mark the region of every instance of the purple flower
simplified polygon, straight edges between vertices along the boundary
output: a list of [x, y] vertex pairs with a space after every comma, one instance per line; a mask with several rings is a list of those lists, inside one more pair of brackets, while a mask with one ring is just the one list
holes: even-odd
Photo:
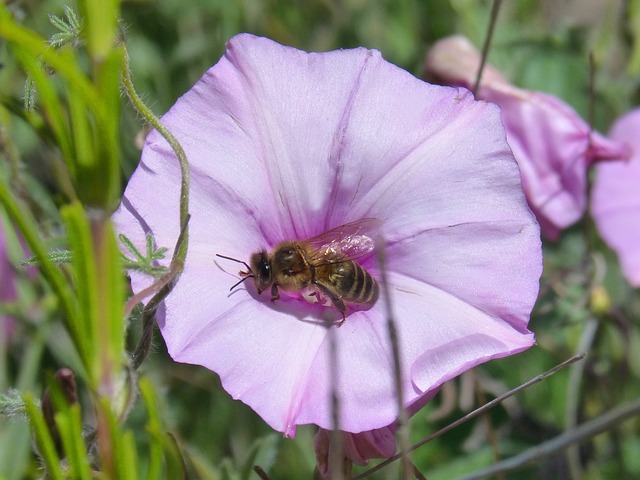
[[[377, 458], [387, 458], [393, 456], [396, 452], [396, 441], [395, 437], [396, 427], [395, 423], [382, 428], [355, 433], [341, 432], [342, 439], [342, 451], [344, 458], [348, 460], [348, 465], [354, 463], [363, 466], [367, 464], [370, 459]], [[332, 438], [332, 431], [320, 428], [314, 439], [314, 448], [316, 455], [316, 465], [323, 478], [328, 478], [330, 473], [329, 460]], [[438, 389], [434, 389], [408, 407], [408, 416], [414, 415], [432, 399], [438, 393]]]
[[[243, 33], [229, 41], [226, 53], [162, 119], [186, 150], [191, 167], [189, 252], [184, 270], [158, 321], [170, 354], [176, 361], [203, 365], [219, 374], [227, 393], [251, 406], [271, 427], [292, 437], [298, 424], [313, 424], [332, 429], [330, 393], [335, 388], [340, 398], [340, 429], [355, 433], [391, 425], [398, 415], [391, 354], [386, 327], [385, 302], [392, 300], [398, 327], [406, 404], [412, 405], [447, 380], [480, 363], [522, 351], [535, 342], [526, 325], [537, 294], [541, 265], [539, 228], [525, 201], [516, 164], [506, 142], [496, 106], [474, 101], [467, 90], [429, 85], [382, 59], [379, 52], [362, 48], [310, 54]], [[367, 218], [379, 219], [384, 240], [391, 300], [383, 296], [369, 309], [348, 308], [346, 322], [339, 328], [323, 323], [324, 316], [342, 319], [336, 308], [312, 304], [295, 292], [272, 303], [269, 290], [259, 296], [251, 279], [229, 292], [242, 266], [215, 256], [221, 254], [249, 262], [251, 254], [262, 249], [271, 250], [282, 240], [303, 240], [338, 226]], [[119, 230], [142, 248], [145, 234], [151, 233], [159, 246], [172, 247], [179, 233], [179, 168], [172, 150], [156, 131], [147, 137], [140, 165], [131, 178], [115, 220]], [[335, 329], [338, 378], [331, 378], [329, 328]], [[379, 281], [374, 255], [357, 261]], [[131, 282], [136, 293], [152, 280], [135, 274]]]
[[[391, 427], [383, 427], [383, 428], [366, 431], [358, 433], [351, 433], [341, 432], [344, 458], [359, 465], [366, 465], [371, 458], [387, 458], [392, 456], [396, 453], [395, 433], [395, 429]], [[332, 431], [324, 429], [320, 429], [314, 439], [314, 448], [316, 455], [316, 463], [318, 470], [323, 478], [328, 478], [330, 473], [329, 468], [329, 457]]]
[[[578, 221], [586, 210], [587, 168], [598, 160], [615, 159], [627, 156], [629, 151], [623, 144], [609, 140], [591, 129], [571, 107], [557, 98], [547, 94], [520, 89], [510, 84], [501, 74], [491, 67], [486, 66], [477, 97], [498, 104], [501, 108], [501, 117], [507, 132], [507, 140], [521, 169], [522, 180], [529, 204], [539, 221], [544, 234], [551, 239], [558, 239], [561, 230]], [[480, 53], [464, 36], [453, 36], [437, 42], [428, 53], [426, 64], [426, 76], [440, 80], [446, 84], [472, 88], [480, 63]]]
[[626, 143], [632, 148], [632, 155], [628, 161], [606, 163], [597, 165], [595, 181], [592, 190], [592, 201], [591, 210], [600, 234], [614, 251], [618, 254], [624, 275], [633, 286], [640, 287], [640, 109], [636, 109], [621, 117], [614, 125], [610, 133], [612, 139]]

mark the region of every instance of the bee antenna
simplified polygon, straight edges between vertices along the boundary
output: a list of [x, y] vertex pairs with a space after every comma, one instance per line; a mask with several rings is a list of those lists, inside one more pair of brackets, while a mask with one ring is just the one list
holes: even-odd
[[243, 264], [247, 268], [247, 272], [240, 271], [240, 275], [244, 277], [231, 287], [229, 291], [231, 291], [239, 285], [249, 278], [254, 278], [255, 276], [250, 266], [245, 262], [241, 260], [236, 259], [232, 257], [225, 256], [220, 254], [216, 254], [216, 256], [239, 263]]
[[249, 274], [240, 280], [235, 284], [231, 287], [229, 291], [233, 291], [234, 287], [235, 288], [249, 278], [254, 278], [254, 276], [253, 274]]
[[[216, 254], [216, 256], [239, 263], [243, 264], [247, 269], [249, 273], [253, 274], [253, 273], [249, 265], [245, 262], [232, 257], [225, 256], [220, 254]], [[248, 278], [250, 277], [246, 277], [244, 278]]]

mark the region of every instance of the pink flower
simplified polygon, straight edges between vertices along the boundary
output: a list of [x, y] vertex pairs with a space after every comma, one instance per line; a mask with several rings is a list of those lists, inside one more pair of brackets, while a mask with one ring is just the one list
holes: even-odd
[[[341, 432], [342, 438], [342, 445], [344, 458], [359, 465], [366, 465], [371, 458], [387, 458], [392, 456], [396, 453], [395, 434], [395, 429], [390, 427], [383, 427], [383, 428], [356, 433]], [[314, 439], [314, 449], [316, 453], [316, 462], [318, 470], [324, 479], [329, 477], [329, 458], [332, 432], [321, 428]]]
[[[382, 59], [379, 52], [362, 48], [310, 54], [244, 33], [229, 40], [226, 53], [162, 119], [184, 147], [191, 165], [189, 250], [184, 271], [167, 301], [158, 323], [170, 354], [177, 361], [202, 365], [218, 373], [227, 392], [251, 406], [271, 427], [292, 437], [298, 424], [313, 424], [333, 429], [330, 396], [334, 387], [340, 397], [340, 429], [355, 433], [389, 426], [398, 416], [390, 347], [387, 338], [384, 294], [370, 309], [349, 309], [343, 327], [327, 326], [322, 317], [342, 318], [336, 308], [313, 305], [295, 292], [272, 303], [269, 290], [259, 296], [251, 279], [229, 292], [242, 266], [215, 256], [221, 254], [246, 261], [260, 249], [272, 250], [283, 239], [303, 240], [343, 224], [372, 217], [381, 221], [393, 307], [398, 325], [406, 404], [412, 405], [447, 380], [480, 363], [522, 351], [535, 342], [526, 325], [537, 294], [541, 265], [540, 231], [522, 193], [518, 168], [505, 141], [497, 107], [473, 100], [466, 90], [428, 85]], [[179, 233], [178, 213], [180, 172], [173, 152], [156, 131], [147, 137], [140, 164], [131, 179], [115, 219], [118, 229], [142, 248], [146, 232], [153, 235], [158, 246], [172, 247]], [[335, 333], [339, 376], [333, 379], [329, 368], [329, 328]], [[376, 278], [380, 278], [374, 255], [358, 261]], [[152, 280], [135, 274], [131, 282], [136, 293]]]
[[[609, 140], [591, 129], [572, 108], [557, 98], [547, 94], [520, 89], [510, 84], [501, 74], [491, 67], [486, 66], [477, 97], [498, 104], [501, 108], [501, 117], [507, 132], [507, 140], [520, 167], [523, 185], [529, 204], [541, 225], [543, 233], [551, 239], [558, 239], [561, 230], [578, 221], [586, 210], [587, 169], [593, 163], [600, 160], [621, 158], [628, 155], [628, 150], [623, 144]], [[439, 41], [431, 48], [426, 61], [426, 75], [439, 80], [446, 84], [473, 88], [480, 61], [480, 53], [464, 36], [454, 36]]]
[[[396, 443], [395, 439], [396, 425], [392, 424], [382, 428], [356, 433], [341, 432], [342, 440], [342, 453], [344, 458], [353, 463], [363, 466], [367, 464], [370, 459], [377, 458], [388, 458], [396, 454]], [[328, 478], [330, 473], [329, 460], [332, 438], [332, 432], [321, 428], [317, 433], [314, 439], [314, 448], [316, 455], [316, 465], [323, 478]], [[438, 393], [438, 389], [433, 389], [408, 408], [408, 415], [412, 416], [428, 403]]]
[[632, 285], [640, 288], [640, 109], [636, 109], [620, 118], [614, 125], [610, 133], [612, 139], [627, 143], [631, 148], [633, 153], [628, 161], [606, 163], [597, 165], [595, 181], [592, 190], [592, 214], [602, 237], [618, 255], [624, 274]]

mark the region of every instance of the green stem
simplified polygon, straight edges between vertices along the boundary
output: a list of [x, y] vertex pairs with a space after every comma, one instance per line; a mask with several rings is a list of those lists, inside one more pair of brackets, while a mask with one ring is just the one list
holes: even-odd
[[164, 137], [175, 153], [179, 162], [181, 173], [180, 211], [180, 226], [181, 230], [177, 240], [169, 269], [175, 276], [167, 283], [164, 279], [159, 280], [160, 289], [148, 303], [143, 312], [144, 325], [142, 337], [133, 357], [133, 368], [137, 369], [149, 353], [151, 342], [151, 337], [155, 320], [155, 313], [162, 300], [169, 294], [183, 270], [187, 252], [188, 241], [189, 201], [189, 169], [188, 160], [182, 147], [170, 131], [162, 124], [160, 120], [144, 103], [135, 90], [132, 79], [128, 51], [124, 46], [122, 81], [125, 91], [135, 110], [153, 127]]
[[[187, 221], [189, 201], [189, 177], [190, 179], [188, 160], [184, 151], [179, 142], [167, 128], [162, 124], [160, 120], [145, 104], [135, 90], [132, 79], [128, 51], [125, 46], [122, 76], [122, 81], [125, 91], [135, 110], [154, 128], [162, 135], [172, 148], [178, 159], [181, 171], [180, 219], [180, 225], [184, 226]], [[186, 257], [186, 240], [183, 244], [184, 252], [181, 259], [183, 262]]]

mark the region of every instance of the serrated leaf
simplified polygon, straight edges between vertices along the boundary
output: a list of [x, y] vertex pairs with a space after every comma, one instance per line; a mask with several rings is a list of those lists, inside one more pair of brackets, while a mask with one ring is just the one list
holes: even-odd
[[[72, 261], [73, 257], [71, 250], [57, 250], [48, 253], [48, 259], [55, 264], [59, 265], [69, 263]], [[21, 266], [28, 266], [39, 265], [40, 263], [39, 259], [35, 255], [21, 262]]]
[[159, 277], [166, 273], [169, 268], [162, 266], [153, 264], [154, 262], [165, 258], [167, 248], [163, 246], [154, 251], [154, 245], [153, 235], [147, 234], [146, 238], [146, 251], [144, 256], [140, 251], [125, 235], [119, 233], [118, 237], [121, 243], [131, 254], [136, 260], [132, 260], [123, 253], [122, 255], [124, 266], [127, 270], [139, 271], [155, 277]]
[[54, 14], [49, 14], [48, 18], [51, 24], [58, 29], [63, 32], [67, 32], [69, 31], [69, 27], [61, 18]]
[[19, 391], [15, 389], [9, 389], [6, 394], [0, 394], [0, 415], [10, 418], [26, 416], [26, 407], [23, 399]]
[[67, 18], [69, 23], [74, 29], [79, 30], [81, 29], [81, 25], [82, 23], [73, 8], [68, 5], [64, 5], [64, 9], [66, 18]]

